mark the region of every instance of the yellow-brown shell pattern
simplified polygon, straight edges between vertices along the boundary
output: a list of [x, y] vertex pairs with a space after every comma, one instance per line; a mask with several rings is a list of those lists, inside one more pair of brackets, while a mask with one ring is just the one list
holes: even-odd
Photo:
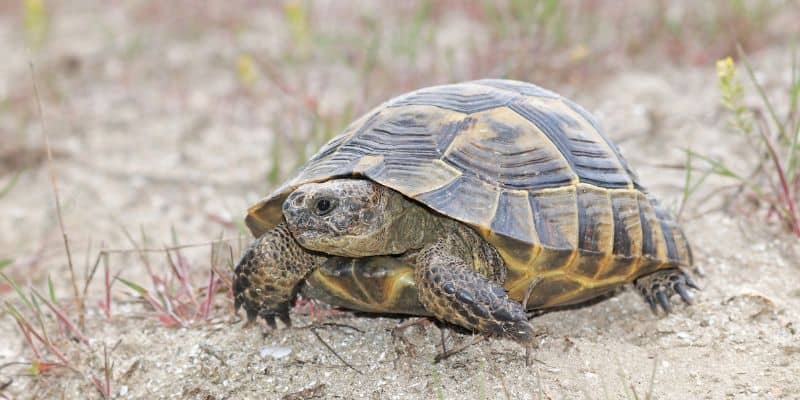
[[498, 249], [510, 268], [505, 286], [512, 298], [521, 299], [535, 280], [527, 308], [540, 308], [582, 302], [655, 270], [692, 264], [690, 247], [680, 226], [648, 195], [614, 144], [605, 136], [596, 120], [584, 109], [557, 94], [528, 83], [506, 80], [482, 80], [426, 88], [392, 99], [363, 116], [325, 146], [300, 170], [298, 175], [249, 210], [247, 224], [256, 236], [281, 222], [281, 202], [295, 188], [304, 183], [352, 176], [368, 178], [395, 190], [444, 215], [470, 225]]

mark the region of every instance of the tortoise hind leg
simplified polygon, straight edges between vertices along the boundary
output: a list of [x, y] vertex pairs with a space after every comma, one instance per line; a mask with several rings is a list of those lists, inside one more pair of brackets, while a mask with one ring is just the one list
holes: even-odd
[[699, 288], [692, 280], [687, 273], [678, 268], [671, 268], [657, 271], [639, 278], [634, 281], [634, 286], [638, 290], [650, 307], [653, 313], [657, 313], [659, 305], [667, 314], [673, 310], [669, 299], [675, 294], [679, 295], [684, 303], [691, 304], [692, 299], [688, 291], [688, 287], [699, 291]]

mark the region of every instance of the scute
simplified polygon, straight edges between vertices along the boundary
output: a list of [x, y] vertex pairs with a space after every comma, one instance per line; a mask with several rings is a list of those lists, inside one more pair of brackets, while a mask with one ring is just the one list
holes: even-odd
[[591, 126], [597, 134], [605, 143], [619, 162], [628, 175], [633, 184], [634, 188], [644, 191], [644, 189], [639, 182], [638, 176], [632, 169], [625, 158], [621, 154], [616, 144], [607, 137], [602, 127], [593, 115], [592, 115], [581, 106], [567, 99], [562, 98], [562, 102], [584, 118]]
[[507, 108], [503, 107], [471, 115], [472, 123], [464, 133], [455, 138], [444, 151], [443, 160], [457, 168], [465, 174], [478, 176], [481, 180], [494, 183], [508, 188], [522, 190], [532, 190], [566, 185], [578, 180], [569, 163], [553, 144], [542, 135], [529, 134], [535, 127], [527, 120]]
[[539, 241], [534, 224], [533, 211], [531, 209], [527, 191], [506, 189], [501, 192], [499, 196], [497, 210], [490, 225], [490, 230], [495, 233], [526, 243], [535, 243]]
[[495, 214], [499, 198], [500, 188], [472, 176], [462, 175], [455, 179], [447, 185], [433, 191], [421, 194], [416, 197], [417, 200], [444, 215], [452, 216], [460, 220], [468, 218], [472, 221], [476, 221], [475, 225], [479, 227], [488, 227]]
[[437, 86], [416, 91], [390, 101], [386, 106], [391, 108], [412, 105], [430, 105], [458, 112], [467, 114], [504, 106], [512, 100], [521, 97], [517, 93], [501, 90], [496, 90], [489, 87], [468, 82], [460, 84]]
[[612, 188], [631, 187], [633, 179], [619, 160], [613, 150], [599, 133], [588, 121], [561, 102], [530, 97], [511, 103], [508, 107], [533, 123], [547, 139], [551, 141], [565, 157], [573, 170], [577, 174], [581, 181], [605, 188]]
[[520, 300], [532, 282], [542, 280], [529, 305], [535, 307], [564, 304], [591, 297], [656, 269], [691, 264], [691, 250], [681, 228], [643, 189], [633, 171], [594, 118], [586, 110], [555, 93], [528, 83], [496, 79], [482, 80], [421, 89], [390, 100], [360, 118], [315, 154], [295, 177], [248, 210], [247, 225], [256, 236], [277, 225], [282, 220], [281, 205], [288, 194], [302, 184], [344, 177], [364, 177], [393, 189], [443, 215], [468, 224], [497, 248], [509, 267], [506, 287], [511, 297]]
[[578, 247], [581, 249], [603, 253], [610, 253], [613, 248], [614, 230], [614, 224], [612, 211], [611, 200], [607, 190], [600, 189], [590, 185], [580, 184], [577, 190], [577, 205], [579, 226], [578, 239]]
[[544, 246], [551, 249], [570, 250], [578, 248], [579, 234], [579, 223], [575, 185], [556, 189], [539, 191], [528, 194], [540, 243]]
[[496, 79], [483, 79], [479, 80], [473, 81], [471, 83], [488, 86], [495, 88], [519, 93], [526, 96], [545, 97], [556, 99], [561, 97], [558, 94], [530, 83], [510, 80]]

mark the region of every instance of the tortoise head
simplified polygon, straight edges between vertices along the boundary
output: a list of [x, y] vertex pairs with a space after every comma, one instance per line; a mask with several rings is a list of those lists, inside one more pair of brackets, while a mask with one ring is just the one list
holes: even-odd
[[397, 224], [403, 224], [410, 208], [420, 208], [404, 198], [401, 194], [368, 180], [354, 179], [335, 179], [320, 183], [308, 183], [297, 188], [287, 197], [283, 204], [283, 214], [291, 233], [300, 245], [310, 250], [341, 256], [354, 257], [405, 253], [411, 244], [394, 234], [403, 228]]

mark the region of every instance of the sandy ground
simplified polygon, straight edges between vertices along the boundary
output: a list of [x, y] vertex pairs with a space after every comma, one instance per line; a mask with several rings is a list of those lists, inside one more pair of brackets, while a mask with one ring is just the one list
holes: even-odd
[[[683, 223], [695, 251], [700, 291], [694, 304], [665, 317], [655, 317], [632, 290], [590, 307], [546, 314], [533, 320], [541, 335], [533, 366], [527, 367], [517, 344], [496, 340], [484, 341], [438, 364], [431, 362], [439, 350], [440, 332], [432, 324], [408, 329], [403, 342], [390, 334], [399, 319], [337, 313], [331, 316], [306, 315], [307, 307], [296, 310], [293, 327], [262, 335], [261, 326], [243, 327], [223, 293], [217, 297], [211, 320], [185, 328], [166, 327], [119, 282], [114, 283], [112, 319], [103, 318], [96, 302], [103, 296], [100, 278], [91, 285], [85, 333], [91, 338], [89, 347], [60, 339], [70, 358], [84, 370], [102, 375], [102, 344], [111, 348], [113, 398], [335, 398], [404, 399], [411, 398], [628, 399], [651, 391], [654, 399], [800, 398], [800, 272], [798, 239], [765, 222], [765, 215], [743, 207], [731, 213], [714, 210], [719, 198], [697, 201], [728, 182], [711, 179], [688, 205]], [[146, 232], [149, 247], [158, 248], [170, 243], [205, 243], [223, 235], [238, 252], [242, 232], [238, 225], [247, 206], [268, 191], [271, 148], [280, 139], [292, 146], [277, 164], [281, 176], [289, 173], [303, 152], [311, 153], [320, 140], [308, 140], [309, 116], [300, 110], [301, 96], [290, 97], [262, 73], [249, 84], [241, 54], [282, 51], [286, 28], [271, 8], [248, 15], [246, 29], [221, 9], [212, 11], [215, 23], [202, 32], [180, 27], [178, 36], [146, 21], [147, 6], [98, 11], [82, 3], [70, 9], [63, 4], [52, 10], [50, 41], [41, 52], [26, 51], [14, 10], [0, 17], [0, 94], [1, 188], [20, 170], [19, 183], [0, 200], [0, 257], [15, 260], [2, 271], [18, 281], [45, 290], [48, 275], [52, 276], [63, 307], [72, 311], [66, 259], [59, 234], [48, 171], [41, 158], [43, 141], [32, 95], [28, 59], [34, 60], [44, 113], [45, 128], [51, 138], [66, 230], [80, 275], [99, 247], [131, 249], [124, 232]], [[684, 164], [684, 146], [721, 158], [743, 171], [752, 156], [744, 140], [726, 129], [719, 107], [713, 65], [633, 65], [588, 82], [536, 82], [562, 93], [595, 112], [649, 189], [669, 205], [679, 204], [684, 172], [663, 166]], [[6, 308], [0, 314], [0, 383], [7, 398], [100, 398], [88, 380], [63, 368], [30, 377], [31, 352]], [[398, 90], [470, 77], [420, 72], [404, 84], [366, 87], [358, 72], [335, 63], [297, 80], [291, 66], [281, 67], [287, 81], [315, 94], [321, 115], [360, 113]], [[754, 66], [771, 94], [788, 86], [789, 46], [777, 44], [753, 55]], [[136, 253], [114, 253], [110, 259], [111, 272], [136, 282], [147, 282], [146, 271]], [[207, 278], [209, 245], [185, 249], [184, 254], [196, 271], [198, 287]], [[431, 46], [444, 46], [460, 39], [454, 27]], [[162, 253], [148, 255], [157, 268], [167, 268]], [[7, 302], [19, 301], [7, 286], [0, 295]], [[349, 368], [321, 343], [323, 339], [353, 368]], [[450, 345], [470, 338], [454, 332]], [[44, 321], [56, 332], [52, 316]], [[238, 29], [219, 29], [229, 23]]]

